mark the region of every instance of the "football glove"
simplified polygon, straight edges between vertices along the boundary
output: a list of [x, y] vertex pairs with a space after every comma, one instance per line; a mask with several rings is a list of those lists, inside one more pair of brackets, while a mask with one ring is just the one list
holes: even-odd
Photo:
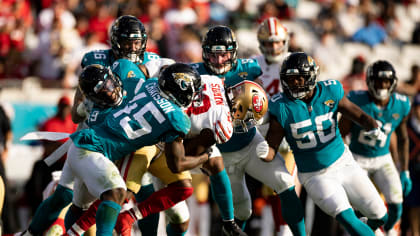
[[368, 131], [365, 131], [364, 135], [372, 139], [379, 140], [383, 140], [387, 138], [386, 134], [378, 127]]
[[85, 99], [77, 106], [77, 110], [76, 111], [79, 116], [87, 118], [92, 109], [94, 104], [89, 99]]
[[261, 142], [256, 146], [256, 153], [258, 158], [265, 160], [267, 158], [269, 151], [269, 146], [267, 142], [265, 141]]
[[412, 182], [410, 178], [409, 171], [401, 171], [400, 174], [400, 178], [402, 186], [403, 194], [405, 198], [411, 191], [412, 189]]

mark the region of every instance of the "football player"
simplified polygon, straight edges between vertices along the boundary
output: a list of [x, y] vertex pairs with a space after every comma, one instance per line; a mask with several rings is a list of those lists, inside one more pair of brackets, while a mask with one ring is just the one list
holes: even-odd
[[[173, 174], [165, 164], [165, 156], [161, 157], [157, 160], [157, 156], [161, 155], [161, 150], [154, 145], [148, 147], [142, 148], [118, 161], [118, 166], [123, 177], [126, 182], [128, 193], [138, 193], [141, 186], [143, 174], [148, 171], [164, 182], [168, 187], [149, 196], [138, 205], [143, 217], [149, 216], [153, 212], [158, 212], [178, 202], [175, 198], [189, 191], [191, 187], [191, 175], [187, 172]], [[93, 126], [102, 122], [111, 108], [104, 106], [99, 106], [106, 100], [112, 99], [106, 96], [110, 94], [104, 94], [105, 97], [98, 97], [93, 90], [99, 81], [92, 78], [83, 76], [80, 81], [79, 85], [83, 92], [95, 102], [96, 106], [90, 113], [90, 117], [86, 122], [88, 126]], [[144, 80], [135, 83], [137, 75], [142, 74], [135, 64], [125, 59], [118, 59], [113, 66], [113, 71], [121, 78], [125, 78], [122, 82], [127, 96], [139, 89]], [[100, 201], [96, 201], [81, 218], [78, 219], [76, 223], [68, 222], [74, 225], [67, 231], [71, 235], [80, 235], [95, 223], [95, 214]], [[118, 233], [123, 233], [122, 231], [131, 231], [133, 221], [129, 218], [124, 220], [120, 218], [116, 227]], [[155, 232], [154, 226], [149, 224], [141, 231]], [[174, 230], [183, 226], [176, 222]], [[175, 219], [177, 220], [186, 218], [185, 214]], [[144, 211], [144, 206], [148, 205], [147, 212]], [[170, 201], [169, 206], [164, 204], [166, 201]]]
[[283, 137], [285, 137], [293, 152], [298, 170], [298, 177], [310, 197], [323, 211], [337, 219], [351, 235], [374, 235], [373, 230], [357, 218], [352, 208], [354, 206], [369, 218], [368, 225], [375, 229], [387, 221], [386, 208], [374, 186], [367, 176], [354, 160], [350, 152], [341, 137], [338, 129], [337, 118], [339, 112], [356, 122], [366, 130], [365, 134], [373, 138], [382, 137], [383, 133], [379, 128], [375, 120], [346, 98], [341, 84], [336, 80], [316, 81], [319, 69], [314, 60], [304, 52], [290, 54], [283, 63], [280, 72], [280, 77], [284, 92], [272, 97], [269, 104], [270, 126], [266, 137], [269, 147], [267, 161], [273, 159]]
[[[96, 50], [86, 53], [83, 58], [81, 64], [82, 68], [92, 64], [98, 64], [109, 68], [116, 60], [121, 58], [129, 60], [138, 65], [147, 76], [147, 70], [142, 65], [152, 60], [157, 60], [160, 58], [157, 54], [146, 51], [147, 37], [146, 31], [142, 22], [133, 16], [127, 15], [123, 15], [115, 20], [111, 27], [110, 36], [111, 49], [105, 50]], [[72, 111], [72, 118], [75, 123], [79, 123], [85, 120], [87, 116], [87, 112], [92, 105], [85, 101], [79, 88], [76, 91], [74, 108]]]
[[[254, 116], [258, 113], [263, 114], [266, 110], [264, 99], [268, 99], [264, 93], [253, 92], [259, 90], [254, 88], [259, 85], [254, 83], [249, 90], [247, 96], [255, 96], [253, 102], [253, 107], [241, 107], [239, 102], [238, 110], [231, 110], [234, 114], [238, 112], [241, 118], [234, 121], [234, 133], [231, 139], [226, 143], [217, 145], [223, 156], [223, 161], [229, 176], [233, 198], [234, 213], [232, 207], [221, 207], [220, 202], [219, 205], [224, 221], [235, 216], [243, 229], [246, 221], [251, 215], [251, 198], [245, 184], [244, 176], [245, 172], [276, 190], [282, 200], [287, 202], [284, 210], [290, 213], [284, 216], [287, 221], [296, 235], [305, 235], [303, 215], [303, 209], [296, 195], [292, 178], [285, 168], [283, 163], [279, 159], [269, 165], [254, 157], [263, 156], [268, 149], [268, 146], [264, 139], [254, 126], [255, 121]], [[204, 38], [202, 43], [203, 53], [203, 63], [192, 64], [202, 74], [216, 75], [224, 81], [226, 87], [228, 88], [245, 80], [249, 80], [261, 83], [259, 77], [262, 73], [261, 69], [256, 60], [250, 59], [237, 59], [237, 52], [238, 45], [234, 33], [229, 27], [223, 26], [216, 26], [209, 29]], [[263, 147], [256, 151], [257, 146]], [[265, 143], [265, 145], [257, 145], [261, 143]], [[236, 104], [232, 104], [234, 109]], [[261, 166], [258, 168], [254, 165]]]
[[[216, 176], [210, 176], [212, 183], [217, 185], [222, 183], [216, 182], [220, 178], [217, 174], [223, 170], [223, 161], [220, 152], [215, 145], [217, 143], [223, 143], [229, 140], [233, 131], [229, 103], [225, 95], [225, 90], [222, 80], [215, 76], [201, 75], [202, 88], [195, 98], [192, 104], [186, 111], [191, 121], [191, 130], [185, 138], [184, 143], [187, 152], [200, 153], [206, 150], [210, 154], [209, 159], [197, 168], [195, 164], [186, 162], [182, 160], [166, 157], [166, 161], [173, 172], [177, 172], [189, 169], [195, 168], [194, 173], [200, 172], [203, 170], [207, 173], [216, 173]], [[171, 214], [170, 219], [179, 218], [186, 218], [181, 216], [188, 215], [188, 209], [185, 204], [170, 210]], [[227, 232], [231, 232], [227, 235], [241, 235], [239, 234], [233, 234], [229, 229], [235, 226], [233, 219], [229, 222], [225, 222], [224, 226]], [[124, 212], [119, 215], [124, 215], [131, 216], [135, 221], [135, 214], [131, 214]], [[229, 97], [234, 101], [237, 99], [243, 99], [233, 95]], [[152, 166], [162, 158], [158, 156], [151, 165]], [[247, 102], [248, 107], [251, 102], [250, 98], [240, 104]], [[243, 84], [237, 85], [238, 89], [242, 88]], [[167, 228], [168, 233], [174, 234]], [[225, 226], [230, 223], [232, 226]], [[237, 232], [244, 234], [240, 230]], [[162, 168], [155, 167], [158, 170]], [[127, 230], [123, 233], [129, 233]], [[186, 229], [181, 233], [185, 233]]]
[[[91, 64], [99, 64], [109, 68], [118, 59], [126, 59], [138, 65], [147, 78], [147, 70], [143, 65], [148, 62], [157, 60], [161, 57], [154, 53], [146, 51], [147, 37], [148, 37], [143, 23], [134, 16], [124, 15], [117, 18], [113, 23], [110, 30], [110, 39], [111, 49], [107, 50], [97, 50], [86, 53], [83, 58], [81, 64], [82, 68]], [[85, 98], [78, 87], [74, 99], [74, 103], [72, 111], [72, 118], [75, 123], [80, 123], [88, 117], [89, 112], [93, 105], [92, 102]], [[157, 228], [159, 214], [155, 214], [146, 218], [139, 222], [139, 227], [144, 234], [151, 235], [158, 233], [149, 230]], [[145, 175], [144, 184], [135, 196], [137, 202], [141, 202], [154, 192], [154, 188], [149, 179]], [[143, 160], [149, 160], [154, 157], [152, 155], [154, 147], [145, 147], [143, 151], [139, 151], [137, 154], [141, 154], [145, 157], [140, 159], [140, 155], [133, 159], [133, 162], [130, 168], [142, 165], [136, 162]], [[136, 170], [130, 171], [129, 168], [127, 176], [129, 189], [133, 190], [137, 186], [130, 186], [130, 178], [137, 178], [137, 173], [133, 174]], [[70, 207], [71, 211], [75, 211], [74, 207]], [[156, 227], [150, 227], [153, 223]]]
[[[42, 203], [38, 210], [38, 218], [34, 218], [29, 229], [30, 233], [40, 233], [32, 230], [38, 226], [39, 216], [48, 218], [54, 215], [57, 209], [66, 206], [71, 199], [73, 184], [76, 180], [75, 197], [83, 197], [82, 201], [86, 202], [94, 198], [100, 198], [102, 201], [98, 207], [96, 218], [97, 233], [105, 235], [111, 235], [122, 203], [125, 198], [125, 184], [116, 166], [111, 162], [119, 159], [143, 146], [151, 145], [160, 141], [166, 142], [165, 148], [167, 155], [194, 162], [208, 161], [208, 153], [203, 153], [196, 156], [185, 156], [181, 138], [188, 133], [190, 126], [189, 120], [181, 108], [189, 106], [195, 93], [195, 83], [199, 83], [200, 77], [189, 66], [175, 64], [165, 69], [159, 78], [146, 81], [143, 87], [121, 99], [121, 89], [112, 89], [121, 84], [110, 82], [98, 83], [94, 88], [97, 94], [110, 95], [116, 105], [120, 99], [121, 104], [108, 113], [103, 122], [88, 129], [81, 130], [71, 135], [73, 143], [68, 151], [69, 156], [63, 170], [63, 174], [56, 191], [52, 196]], [[87, 191], [93, 195], [88, 199]], [[110, 72], [106, 77], [114, 77]], [[143, 212], [136, 212], [140, 217]], [[183, 74], [181, 78], [174, 75]]]
[[[255, 57], [263, 72], [263, 73], [260, 77], [263, 86], [268, 96], [273, 96], [273, 95], [283, 91], [281, 85], [279, 75], [281, 64], [284, 59], [288, 54], [289, 34], [285, 26], [275, 17], [270, 17], [266, 19], [258, 26], [257, 37], [259, 44], [259, 48], [262, 54]], [[278, 235], [292, 235], [292, 233], [281, 215], [280, 199], [276, 195], [274, 191], [267, 186], [263, 186], [263, 192], [268, 194], [267, 200], [270, 205], [274, 221], [274, 228]], [[298, 184], [296, 167], [292, 153], [286, 141], [284, 139], [279, 150], [280, 153], [285, 160], [286, 166], [288, 170], [294, 178], [296, 184]], [[267, 113], [259, 122], [257, 127], [260, 133], [265, 137], [269, 126], [269, 114]], [[298, 185], [295, 191], [299, 192]]]
[[255, 57], [263, 72], [263, 73], [260, 77], [263, 87], [268, 95], [271, 96], [278, 93], [278, 92], [282, 92], [282, 89], [279, 76], [279, 72], [281, 64], [284, 59], [288, 54], [289, 35], [287, 30], [285, 26], [281, 24], [280, 20], [275, 17], [270, 17], [265, 20], [259, 25], [257, 33], [257, 37], [259, 44], [259, 48], [262, 54]]
[[[217, 76], [207, 75], [201, 75], [202, 78], [203, 88], [200, 93], [186, 112], [191, 119], [192, 129], [186, 141], [186, 145], [196, 147], [203, 146], [205, 149], [211, 147], [212, 151], [212, 155], [208, 162], [204, 163], [200, 169], [195, 168], [192, 173], [199, 174], [203, 173], [210, 175], [210, 183], [213, 189], [213, 195], [221, 210], [226, 212], [225, 208], [232, 209], [232, 194], [230, 190], [230, 186], [228, 177], [224, 168], [223, 161], [219, 149], [213, 144], [219, 144], [227, 142], [232, 135], [233, 130], [232, 125], [232, 118], [230, 114], [229, 100], [226, 98], [224, 84]], [[228, 215], [224, 217], [223, 228], [224, 235], [245, 235], [235, 222], [233, 216]], [[147, 64], [148, 71], [152, 74], [156, 74], [160, 66], [158, 62], [151, 62]], [[235, 97], [230, 98], [235, 100]], [[188, 212], [188, 209], [183, 210]]]
[[[397, 77], [394, 67], [387, 61], [379, 60], [368, 66], [366, 74], [366, 81], [368, 90], [358, 91], [351, 91], [348, 95], [349, 100], [356, 104], [365, 112], [374, 118], [385, 135], [375, 139], [365, 136], [366, 130], [353, 122], [346, 117], [340, 118], [339, 126], [341, 134], [344, 137], [351, 133], [351, 137], [349, 148], [358, 164], [365, 170], [379, 189], [384, 195], [388, 208], [388, 220], [384, 226], [385, 233], [392, 230], [395, 223], [401, 218], [403, 197], [408, 195], [411, 190], [412, 183], [410, 179], [408, 170], [409, 154], [409, 140], [407, 130], [407, 125], [408, 115], [410, 111], [410, 102], [407, 96], [400, 94], [394, 92], [397, 82]], [[398, 138], [398, 152], [394, 152], [391, 157], [390, 148], [391, 133], [395, 130]], [[399, 174], [393, 160], [396, 160], [400, 170]]]

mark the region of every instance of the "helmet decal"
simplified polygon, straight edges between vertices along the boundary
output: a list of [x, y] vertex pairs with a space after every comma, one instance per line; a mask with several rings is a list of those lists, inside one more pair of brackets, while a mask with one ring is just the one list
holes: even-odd
[[184, 91], [187, 90], [189, 85], [192, 84], [192, 79], [188, 74], [184, 73], [172, 73], [172, 75], [177, 84], [179, 85], [180, 89]]
[[247, 132], [248, 129], [253, 127], [259, 119], [260, 119], [264, 116], [268, 109], [268, 99], [266, 94], [263, 88], [259, 85], [253, 81], [245, 80], [227, 89], [227, 96], [230, 102], [231, 112], [235, 129], [235, 132]]
[[180, 63], [176, 63], [170, 65], [166, 67], [160, 72], [158, 80], [160, 90], [163, 97], [170, 100], [180, 107], [183, 108], [187, 108], [191, 104], [196, 93], [198, 89], [197, 88], [201, 87], [201, 78], [197, 71], [190, 66], [186, 64]]
[[254, 112], [260, 113], [263, 109], [263, 100], [257, 95], [259, 94], [254, 94], [256, 95], [253, 95], [252, 99], [252, 103], [253, 109], [256, 111]]

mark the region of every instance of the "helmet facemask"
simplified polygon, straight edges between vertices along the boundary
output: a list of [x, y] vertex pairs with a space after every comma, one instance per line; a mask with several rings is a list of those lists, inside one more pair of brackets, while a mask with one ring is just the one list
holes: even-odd
[[93, 102], [97, 105], [101, 107], [106, 108], [120, 105], [123, 99], [123, 95], [122, 84], [118, 76], [114, 76], [114, 75], [110, 69], [98, 64], [92, 64], [84, 67], [79, 77], [79, 88], [85, 97]]
[[319, 72], [319, 68], [311, 57], [304, 53], [300, 52], [296, 53], [293, 53], [286, 58], [283, 63], [281, 67], [280, 74], [280, 80], [284, 91], [290, 98], [295, 99], [304, 99], [315, 88], [316, 84], [316, 79]]
[[144, 53], [146, 49], [147, 39], [147, 35], [143, 25], [136, 17], [132, 16], [122, 16], [116, 20], [112, 26], [110, 34], [111, 36], [111, 45], [114, 55], [118, 58], [122, 58], [127, 59], [135, 63], [142, 63], [144, 59]]
[[[290, 74], [284, 76], [287, 78], [281, 80], [282, 86], [285, 92], [290, 96], [295, 99], [302, 99], [305, 97], [315, 88], [316, 84], [316, 75], [312, 75], [308, 74], [304, 75], [298, 73], [294, 75], [292, 71]], [[304, 79], [304, 83], [302, 86], [296, 85], [289, 85], [294, 78], [297, 76], [302, 76]]]
[[168, 66], [160, 72], [159, 77], [159, 82], [160, 92], [161, 96], [173, 102], [178, 106], [183, 109], [187, 108], [191, 105], [196, 94], [201, 88], [201, 78], [199, 74], [194, 69], [189, 66], [185, 64], [180, 63], [176, 63]]
[[[223, 45], [214, 45], [209, 48], [208, 50], [207, 48], [203, 50], [203, 58], [207, 66], [213, 73], [217, 75], [221, 75], [226, 73], [231, 70], [236, 62], [236, 49], [233, 49], [231, 46], [227, 48]], [[218, 60], [218, 57], [227, 57], [224, 62], [219, 64], [217, 62], [213, 62]]]
[[[386, 61], [378, 61], [368, 67], [366, 75], [367, 76], [366, 80], [368, 88], [368, 92], [375, 98], [382, 101], [388, 99], [391, 95], [395, 89], [397, 84], [397, 79], [395, 71], [392, 65]], [[389, 81], [389, 88], [383, 88], [383, 81]]]
[[260, 44], [259, 48], [264, 55], [265, 59], [270, 62], [273, 63], [279, 63], [284, 57], [287, 53], [288, 49], [288, 40], [276, 41], [272, 40], [274, 41], [266, 41], [260, 42]]
[[[390, 78], [392, 72], [390, 71], [381, 71], [382, 76], [380, 77], [373, 78], [367, 81], [369, 93], [374, 97], [379, 100], [385, 100], [389, 98], [392, 93], [395, 89], [397, 82], [396, 84], [396, 79]], [[380, 83], [384, 80], [389, 80], [390, 87], [387, 89], [380, 88], [376, 88], [375, 83]], [[377, 81], [379, 82], [374, 82]]]
[[[235, 35], [232, 30], [228, 27], [224, 26], [215, 26], [210, 29], [206, 34], [203, 40], [202, 45], [202, 54], [204, 65], [213, 73], [217, 75], [222, 75], [230, 71], [231, 69], [236, 67], [237, 59], [237, 43]], [[222, 62], [219, 61], [222, 60]]]
[[121, 84], [114, 76], [113, 74], [108, 74], [110, 75], [106, 77], [104, 81], [99, 81], [95, 87], [93, 89], [94, 94], [90, 99], [95, 103], [101, 106], [106, 107], [112, 107], [117, 106], [121, 104], [123, 99], [123, 94]]
[[282, 25], [278, 19], [274, 17], [269, 17], [265, 21], [261, 23], [258, 29], [257, 36], [259, 43], [259, 48], [261, 52], [264, 56], [266, 60], [272, 63], [279, 63], [286, 55], [288, 51], [289, 41], [289, 35], [287, 29]]
[[135, 63], [142, 63], [143, 61], [144, 54], [145, 50], [144, 51], [142, 39], [138, 38], [133, 38], [135, 39], [121, 39], [118, 45], [120, 49], [119, 52], [121, 58], [124, 58], [129, 60]]

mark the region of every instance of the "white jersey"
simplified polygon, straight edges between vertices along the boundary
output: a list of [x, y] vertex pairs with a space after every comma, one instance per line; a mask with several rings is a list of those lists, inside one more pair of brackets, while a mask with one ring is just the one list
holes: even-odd
[[283, 91], [282, 88], [280, 81], [280, 68], [283, 61], [282, 59], [279, 63], [267, 64], [267, 63], [263, 55], [259, 55], [254, 57], [258, 62], [260, 66], [263, 73], [259, 78], [262, 80], [263, 86], [268, 96], [270, 97], [275, 94]]
[[160, 58], [156, 60], [151, 60], [144, 64], [147, 69], [149, 77], [149, 78], [158, 77], [162, 67], [170, 65], [176, 62], [172, 59], [168, 58]]
[[191, 128], [187, 138], [191, 138], [199, 135], [202, 129], [211, 129], [214, 133], [215, 139], [218, 144], [226, 142], [229, 140], [233, 133], [232, 120], [230, 114], [230, 109], [226, 98], [224, 85], [222, 80], [216, 76], [208, 75], [201, 75], [201, 77], [203, 88], [200, 94], [197, 95], [196, 99], [188, 109], [187, 112], [191, 121]]
[[[280, 80], [280, 70], [283, 60], [291, 53], [287, 53], [282, 60], [277, 63], [267, 64], [264, 55], [260, 55], [253, 57], [257, 61], [260, 66], [263, 73], [259, 78], [262, 80], [264, 90], [265, 90], [268, 97], [270, 97], [280, 92], [283, 92], [282, 86]], [[257, 127], [260, 133], [265, 137], [268, 131], [269, 125], [269, 112], [267, 112], [262, 119], [258, 120], [258, 125]], [[280, 150], [284, 151], [288, 150], [288, 145], [284, 138], [280, 147]]]

